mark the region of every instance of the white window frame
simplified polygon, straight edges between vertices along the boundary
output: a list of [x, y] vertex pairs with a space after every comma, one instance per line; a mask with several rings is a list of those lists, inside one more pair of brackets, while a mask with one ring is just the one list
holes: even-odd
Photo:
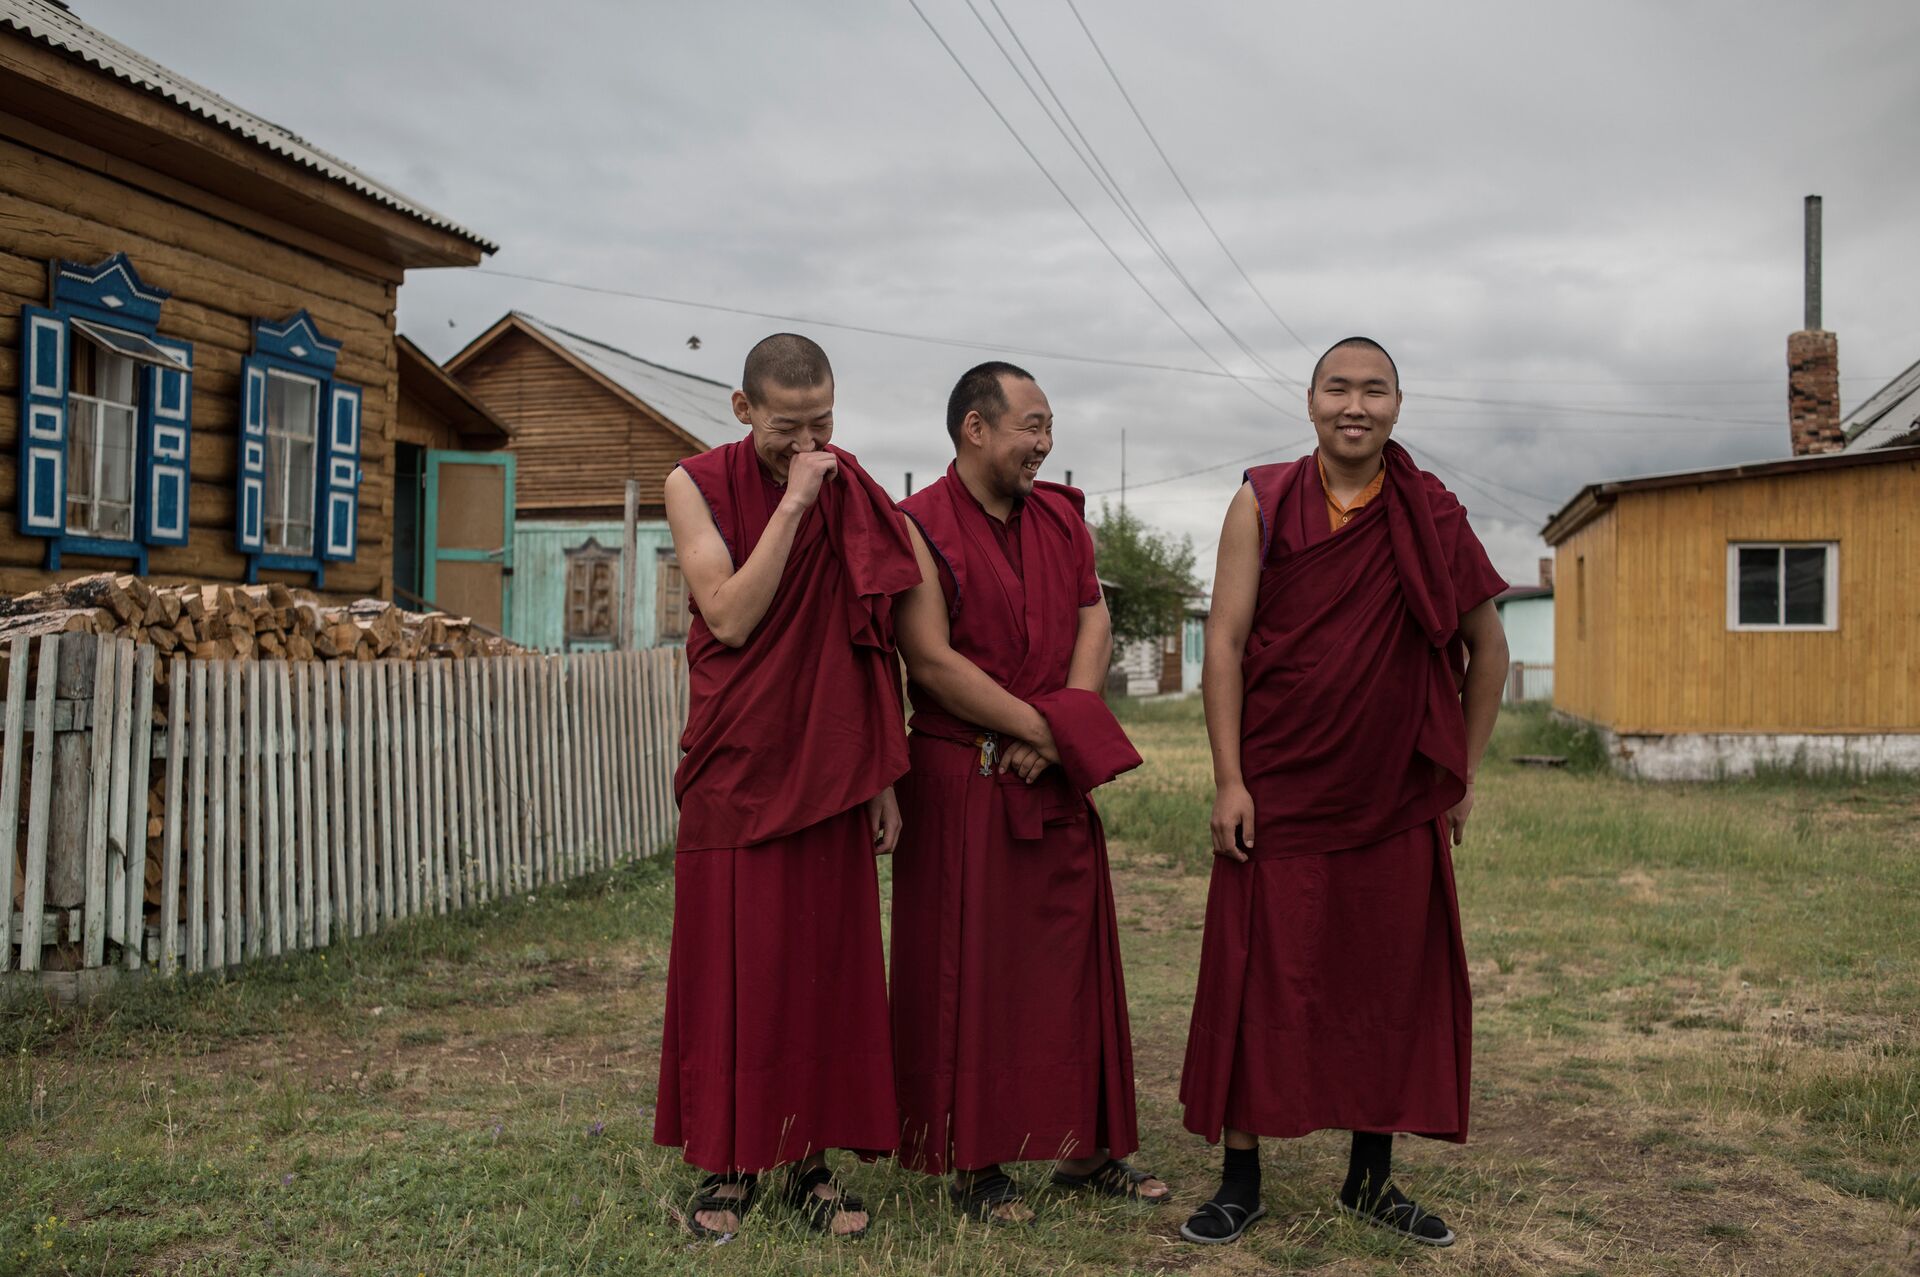
[[[319, 512], [319, 463], [325, 383], [314, 377], [269, 366], [262, 405], [266, 458], [261, 514], [262, 550], [267, 555], [282, 558], [312, 558], [316, 553]], [[312, 451], [312, 461], [308, 473], [310, 487], [307, 541], [303, 546], [288, 545], [276, 540], [276, 522], [269, 512], [268, 494], [278, 488], [282, 505], [278, 527], [283, 530], [287, 523], [286, 506], [290, 491], [291, 475], [277, 473], [273, 461], [273, 441], [277, 433], [284, 441], [291, 439], [284, 428], [276, 432], [271, 418], [272, 381], [276, 378], [300, 383], [313, 389], [311, 433], [305, 441]]]
[[[137, 507], [139, 483], [140, 411], [145, 369], [144, 362], [92, 339], [90, 331], [82, 340], [69, 342], [67, 450], [68, 485], [62, 513], [66, 536], [132, 544], [138, 537]], [[126, 503], [127, 532], [120, 536], [101, 529], [102, 507], [119, 504], [104, 499], [107, 450], [102, 444], [102, 428], [105, 416], [109, 413], [124, 414], [127, 422]], [[83, 349], [90, 349], [92, 361], [113, 360], [129, 365], [131, 393], [130, 403], [74, 390], [77, 355]], [[83, 421], [92, 438], [92, 464], [87, 475], [91, 495], [82, 501], [87, 523], [83, 526], [75, 523], [72, 460]]]
[[[1839, 629], [1838, 588], [1839, 574], [1838, 541], [1755, 541], [1729, 541], [1726, 562], [1726, 623], [1729, 632], [1833, 632]], [[1776, 622], [1772, 623], [1742, 623], [1739, 614], [1739, 552], [1750, 549], [1779, 551], [1820, 548], [1826, 551], [1824, 570], [1824, 621], [1816, 624]], [[1781, 616], [1785, 610], [1784, 557], [1781, 561], [1780, 600]]]

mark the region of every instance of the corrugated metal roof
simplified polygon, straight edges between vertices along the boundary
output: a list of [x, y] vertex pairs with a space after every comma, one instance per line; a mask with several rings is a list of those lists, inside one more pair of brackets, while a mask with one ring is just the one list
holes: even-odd
[[1840, 470], [1882, 463], [1920, 463], [1920, 446], [1895, 446], [1890, 448], [1851, 450], [1726, 466], [1704, 470], [1665, 473], [1588, 485], [1567, 502], [1542, 528], [1542, 538], [1554, 546], [1596, 517], [1602, 508], [1613, 503], [1620, 494], [1687, 486], [1817, 472], [1823, 470]]
[[711, 449], [743, 437], [747, 429], [733, 416], [730, 385], [663, 366], [601, 342], [558, 327], [520, 310], [513, 315], [636, 397]]
[[217, 124], [278, 155], [355, 190], [382, 205], [475, 244], [491, 254], [499, 246], [371, 178], [278, 125], [247, 112], [221, 96], [177, 74], [84, 23], [63, 5], [45, 0], [0, 0], [0, 29], [10, 29], [71, 56]]
[[1920, 362], [1916, 362], [1865, 401], [1842, 422], [1842, 434], [1846, 438], [1845, 451], [1852, 452], [1888, 446], [1908, 437], [1920, 426]]

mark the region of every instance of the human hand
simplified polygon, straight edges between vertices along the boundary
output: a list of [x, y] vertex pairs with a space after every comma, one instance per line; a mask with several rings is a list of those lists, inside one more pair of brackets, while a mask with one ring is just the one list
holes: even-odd
[[1212, 850], [1215, 855], [1226, 856], [1238, 862], [1244, 862], [1249, 858], [1241, 846], [1250, 849], [1254, 846], [1254, 803], [1244, 783], [1218, 787], [1210, 821]]
[[798, 510], [805, 510], [815, 504], [823, 483], [837, 474], [837, 458], [832, 452], [822, 449], [794, 455], [789, 463], [786, 491], [783, 501], [792, 503]]
[[902, 823], [900, 811], [893, 787], [888, 786], [866, 803], [866, 811], [872, 834], [874, 855], [885, 855], [893, 853], [900, 838]]
[[1007, 743], [1000, 752], [998, 770], [1004, 772], [1011, 770], [1029, 785], [1049, 766], [1049, 760], [1033, 745], [1023, 741], [1014, 740]]
[[1463, 799], [1444, 814], [1450, 831], [1452, 845], [1457, 846], [1463, 844], [1465, 827], [1474, 804], [1474, 784], [1469, 780]]

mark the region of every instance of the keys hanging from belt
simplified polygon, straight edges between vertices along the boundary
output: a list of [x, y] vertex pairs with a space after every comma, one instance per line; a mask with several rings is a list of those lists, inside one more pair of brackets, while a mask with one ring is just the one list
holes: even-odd
[[998, 752], [998, 739], [996, 733], [988, 732], [975, 738], [974, 743], [979, 751], [978, 775], [989, 776], [993, 774]]

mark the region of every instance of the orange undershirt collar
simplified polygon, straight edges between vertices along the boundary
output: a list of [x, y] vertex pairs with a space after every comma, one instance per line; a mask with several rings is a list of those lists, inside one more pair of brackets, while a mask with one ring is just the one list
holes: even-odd
[[1381, 492], [1386, 475], [1384, 464], [1365, 488], [1356, 494], [1351, 501], [1343, 504], [1334, 496], [1329, 485], [1321, 454], [1316, 449], [1314, 457], [1326, 500], [1331, 531], [1337, 532], [1348, 523], [1359, 510]]

